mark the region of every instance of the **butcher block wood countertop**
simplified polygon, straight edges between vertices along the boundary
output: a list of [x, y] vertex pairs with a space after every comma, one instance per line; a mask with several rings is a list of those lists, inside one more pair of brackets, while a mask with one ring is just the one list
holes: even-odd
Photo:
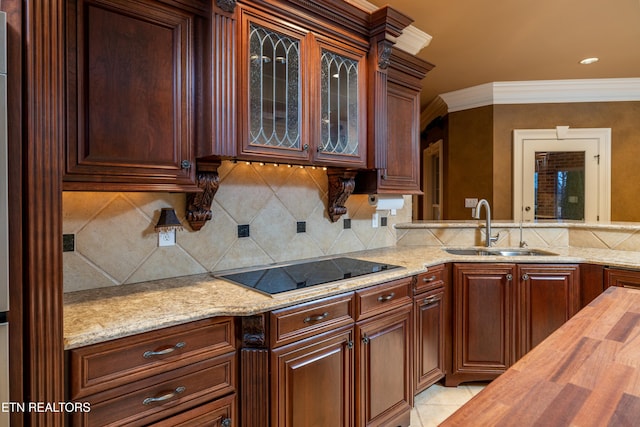
[[640, 291], [627, 288], [611, 287], [525, 356], [445, 421], [441, 426], [636, 426], [640, 425]]

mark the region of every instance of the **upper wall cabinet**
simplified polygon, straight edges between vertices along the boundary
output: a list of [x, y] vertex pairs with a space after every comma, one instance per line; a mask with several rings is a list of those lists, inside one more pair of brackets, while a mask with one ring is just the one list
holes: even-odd
[[239, 62], [240, 79], [239, 140], [237, 158], [348, 167], [364, 167], [366, 163], [366, 67], [367, 40], [353, 35], [347, 36], [344, 30], [333, 26], [329, 20], [316, 28], [318, 22], [303, 13], [293, 16], [286, 16], [286, 6], [271, 9], [239, 4], [240, 23], [239, 28], [240, 51]]
[[195, 191], [195, 152], [198, 107], [195, 100], [205, 101], [200, 95], [203, 65], [208, 55], [201, 37], [206, 34], [210, 12], [208, 2], [189, 0], [178, 2], [146, 0], [69, 0], [67, 8], [67, 93], [68, 117], [64, 190], [132, 190]]
[[369, 171], [359, 173], [356, 184], [356, 192], [378, 193], [420, 194], [420, 155], [419, 150], [420, 100], [421, 81], [434, 65], [393, 47], [393, 38], [398, 36], [405, 27], [411, 23], [411, 19], [388, 7], [384, 7], [372, 13], [373, 31], [369, 56], [369, 85], [368, 101], [369, 111]]

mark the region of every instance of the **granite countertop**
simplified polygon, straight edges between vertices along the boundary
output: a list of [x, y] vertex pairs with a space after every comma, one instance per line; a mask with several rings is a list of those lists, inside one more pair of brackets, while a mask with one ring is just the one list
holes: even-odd
[[559, 256], [512, 257], [490, 256], [464, 256], [448, 254], [442, 247], [426, 246], [403, 246], [364, 251], [341, 255], [371, 261], [398, 265], [404, 267], [366, 276], [314, 287], [307, 290], [289, 292], [273, 297], [216, 278], [211, 274], [201, 274], [105, 288], [68, 293], [64, 295], [64, 347], [69, 349], [214, 316], [242, 316], [260, 313], [327, 296], [350, 291], [427, 271], [428, 267], [447, 262], [530, 262], [553, 263], [589, 263], [628, 268], [640, 268], [640, 253], [636, 252], [564, 247], [560, 248], [541, 248], [555, 253]]

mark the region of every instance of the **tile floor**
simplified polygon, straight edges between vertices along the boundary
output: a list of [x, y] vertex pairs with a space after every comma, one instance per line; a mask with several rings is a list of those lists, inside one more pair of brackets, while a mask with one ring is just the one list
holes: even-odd
[[469, 383], [454, 387], [445, 387], [439, 384], [435, 384], [419, 394], [415, 396], [414, 408], [411, 413], [411, 427], [433, 427], [438, 425], [485, 387], [487, 383]]

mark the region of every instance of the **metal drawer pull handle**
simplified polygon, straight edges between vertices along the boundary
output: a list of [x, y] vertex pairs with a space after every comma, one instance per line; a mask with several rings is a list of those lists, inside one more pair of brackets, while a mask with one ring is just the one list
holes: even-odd
[[315, 322], [325, 319], [329, 314], [328, 312], [325, 312], [320, 315], [306, 317], [303, 321], [304, 323]]
[[425, 304], [431, 304], [437, 301], [438, 299], [438, 297], [434, 297], [436, 296], [433, 297], [425, 298], [423, 302]]
[[423, 282], [428, 283], [433, 281], [436, 280], [436, 276], [435, 275], [428, 278], [427, 277], [423, 278]]
[[390, 294], [382, 296], [379, 296], [377, 300], [380, 302], [383, 302], [391, 300], [395, 295], [394, 291], [393, 293], [392, 291]]
[[173, 352], [186, 346], [186, 342], [179, 342], [172, 347], [167, 348], [163, 350], [155, 351], [147, 351], [143, 353], [143, 357], [146, 358], [152, 358], [150, 357], [165, 355]]
[[163, 395], [156, 397], [150, 397], [143, 400], [143, 405], [148, 405], [153, 403], [162, 402], [169, 400], [184, 392], [187, 389], [183, 386], [179, 386], [174, 390]]

